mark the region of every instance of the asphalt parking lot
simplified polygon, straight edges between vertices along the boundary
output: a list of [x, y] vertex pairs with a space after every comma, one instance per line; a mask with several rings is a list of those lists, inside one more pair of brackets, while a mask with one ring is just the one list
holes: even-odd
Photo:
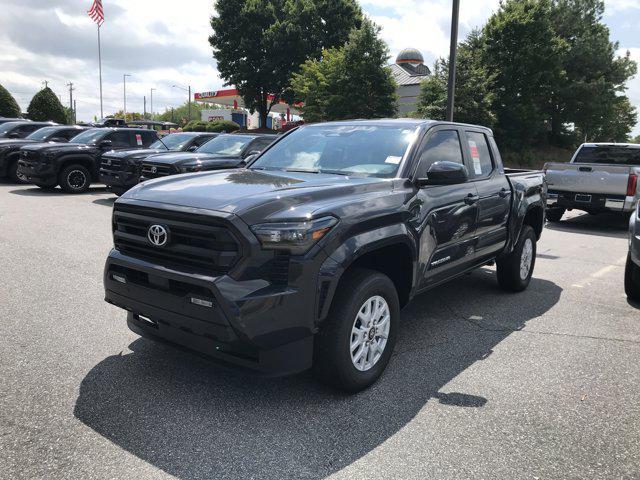
[[627, 248], [626, 223], [622, 218], [569, 213], [564, 221], [544, 230], [531, 288], [520, 294], [506, 294], [498, 289], [492, 269], [482, 269], [414, 300], [403, 312], [400, 340], [387, 372], [373, 388], [354, 396], [341, 395], [317, 384], [308, 373], [288, 378], [259, 378], [221, 368], [188, 353], [141, 339], [126, 329], [124, 312], [103, 302], [102, 267], [111, 244], [110, 217], [113, 196], [99, 187], [77, 196], [0, 183], [0, 470], [2, 478], [114, 478], [245, 479], [508, 478], [640, 478], [640, 306], [627, 303], [622, 286]]

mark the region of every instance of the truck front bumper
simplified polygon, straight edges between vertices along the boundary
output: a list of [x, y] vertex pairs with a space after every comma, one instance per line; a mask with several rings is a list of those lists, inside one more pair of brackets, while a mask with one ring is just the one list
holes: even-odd
[[313, 327], [309, 323], [309, 301], [296, 288], [275, 286], [264, 280], [237, 281], [227, 276], [211, 277], [176, 271], [127, 256], [113, 249], [107, 259], [104, 272], [105, 301], [128, 311], [127, 324], [131, 330], [142, 336], [183, 346], [224, 363], [247, 368], [261, 374], [270, 375], [288, 375], [308, 369], [312, 365], [313, 349]]
[[549, 190], [547, 198], [547, 208], [555, 208], [574, 209], [588, 211], [596, 213], [601, 212], [632, 212], [637, 203], [637, 199], [631, 196], [598, 194]]
[[118, 192], [123, 192], [131, 188], [139, 183], [140, 172], [123, 171], [117, 170], [109, 170], [102, 167], [99, 171], [99, 178], [100, 182], [106, 184], [110, 190]]

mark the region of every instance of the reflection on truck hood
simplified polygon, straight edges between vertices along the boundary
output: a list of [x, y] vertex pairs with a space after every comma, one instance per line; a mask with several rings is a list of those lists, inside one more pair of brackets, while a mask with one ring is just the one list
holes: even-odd
[[183, 175], [151, 180], [143, 183], [123, 195], [122, 200], [132, 199], [228, 212], [239, 215], [248, 223], [257, 223], [276, 218], [301, 219], [341, 203], [353, 203], [356, 197], [367, 196], [374, 198], [382, 198], [392, 191], [393, 181], [367, 177], [350, 177], [338, 175], [275, 171], [271, 172], [241, 169]]
[[105, 157], [121, 159], [130, 159], [145, 158], [151, 155], [158, 154], [162, 154], [168, 150], [152, 149], [129, 149], [127, 150], [116, 150], [108, 152], [104, 155]]
[[176, 166], [180, 166], [188, 164], [195, 164], [213, 160], [229, 160], [231, 159], [240, 160], [240, 156], [227, 156], [212, 154], [189, 152], [178, 152], [155, 156], [152, 156], [146, 159], [149, 163], [160, 164], [168, 164]]
[[66, 152], [80, 152], [87, 151], [87, 152], [96, 150], [98, 148], [96, 146], [78, 143], [54, 143], [49, 142], [45, 143], [40, 143], [29, 145], [22, 147], [23, 149], [33, 151], [40, 151], [47, 150], [45, 151]]

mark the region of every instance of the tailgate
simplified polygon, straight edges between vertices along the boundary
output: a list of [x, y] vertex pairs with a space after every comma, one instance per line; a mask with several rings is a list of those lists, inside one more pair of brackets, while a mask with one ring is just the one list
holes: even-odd
[[546, 180], [550, 191], [564, 191], [569, 192], [624, 196], [627, 191], [628, 179], [631, 167], [623, 165], [612, 165], [577, 163], [549, 163], [546, 167]]

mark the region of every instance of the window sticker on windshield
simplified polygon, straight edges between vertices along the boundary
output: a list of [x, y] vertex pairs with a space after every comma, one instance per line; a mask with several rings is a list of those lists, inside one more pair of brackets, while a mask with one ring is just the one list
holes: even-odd
[[136, 134], [136, 141], [138, 146], [142, 146], [143, 145], [142, 138], [141, 134]]
[[468, 142], [470, 149], [471, 155], [473, 162], [474, 173], [477, 175], [482, 175], [482, 168], [481, 164], [479, 151], [477, 145], [474, 141], [470, 140]]
[[397, 156], [389, 156], [385, 159], [385, 163], [394, 164], [399, 164], [402, 158], [403, 157]]

